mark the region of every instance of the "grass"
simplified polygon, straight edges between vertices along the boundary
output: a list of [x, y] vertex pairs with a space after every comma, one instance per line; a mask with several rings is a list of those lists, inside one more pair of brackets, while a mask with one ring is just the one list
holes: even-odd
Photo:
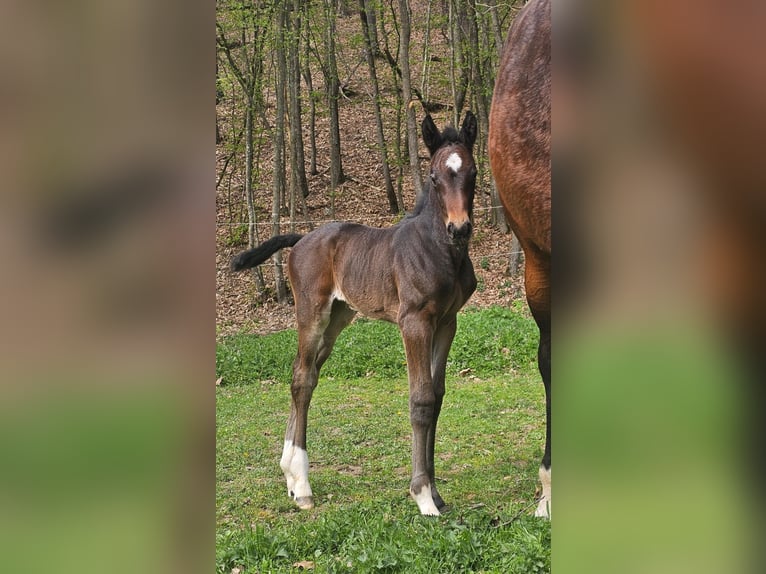
[[437, 434], [437, 483], [451, 510], [438, 518], [421, 517], [407, 493], [410, 468], [410, 438], [406, 370], [402, 347], [396, 327], [378, 322], [358, 321], [341, 334], [336, 350], [323, 369], [310, 411], [308, 435], [315, 509], [299, 512], [288, 497], [278, 464], [289, 403], [290, 367], [295, 350], [295, 333], [288, 331], [264, 337], [239, 335], [220, 340], [217, 358], [218, 374], [224, 383], [217, 389], [217, 572], [291, 572], [302, 566], [317, 572], [550, 572], [550, 523], [530, 516], [533, 508], [536, 475], [544, 439], [543, 391], [535, 366], [536, 330], [530, 318], [519, 310], [493, 309], [462, 313], [448, 368], [448, 388]]

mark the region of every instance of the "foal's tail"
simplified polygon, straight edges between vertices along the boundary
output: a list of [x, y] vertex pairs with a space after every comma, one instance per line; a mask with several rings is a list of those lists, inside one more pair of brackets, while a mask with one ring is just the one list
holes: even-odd
[[257, 266], [265, 261], [276, 252], [281, 249], [294, 246], [304, 235], [299, 234], [287, 234], [275, 236], [255, 248], [240, 253], [233, 258], [230, 263], [230, 267], [231, 271], [239, 271]]

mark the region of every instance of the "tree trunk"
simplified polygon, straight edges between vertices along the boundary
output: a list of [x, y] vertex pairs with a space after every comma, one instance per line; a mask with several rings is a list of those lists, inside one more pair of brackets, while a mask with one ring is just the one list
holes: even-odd
[[[391, 78], [396, 96], [395, 115], [395, 125], [393, 147], [396, 175], [396, 192], [398, 204], [402, 211], [406, 210], [403, 193], [404, 166], [409, 162], [403, 151], [402, 138], [402, 115], [404, 104], [401, 86], [401, 77], [397, 62], [398, 52], [395, 58], [391, 51], [391, 46], [389, 42], [389, 33], [386, 28], [387, 18], [383, 3], [377, 3], [380, 10], [378, 21], [380, 25], [380, 37], [382, 37], [383, 50], [391, 72]], [[393, 28], [398, 33], [398, 26], [395, 8], [392, 2], [390, 9]]]
[[[483, 175], [488, 169], [486, 146], [489, 123], [489, 115], [492, 91], [494, 86], [494, 75], [498, 54], [495, 49], [496, 45], [491, 29], [493, 25], [491, 21], [492, 15], [497, 15], [494, 7], [490, 9], [490, 14], [480, 18], [476, 10], [476, 0], [469, 0], [476, 16], [471, 34], [471, 43], [472, 59], [475, 63], [475, 78], [473, 83], [477, 108], [477, 115], [479, 119], [480, 131], [485, 136], [479, 138], [479, 153], [480, 181], [484, 180]], [[491, 184], [489, 188], [490, 223], [495, 226], [503, 233], [508, 233], [509, 229], [502, 206], [500, 202], [495, 183], [490, 174]]]
[[306, 88], [309, 98], [309, 137], [310, 159], [309, 173], [313, 176], [318, 174], [317, 166], [316, 135], [316, 102], [314, 93], [312, 77], [310, 65], [310, 47], [309, 34], [308, 11], [308, 3], [304, 3], [304, 19], [306, 23], [306, 32], [304, 57], [303, 66], [303, 77], [306, 84]]
[[489, 7], [489, 12], [491, 20], [492, 36], [493, 37], [497, 55], [501, 54], [504, 43], [504, 38], [498, 16], [496, 0], [486, 0]]
[[[279, 235], [280, 231], [280, 209], [283, 201], [285, 186], [285, 165], [283, 153], [285, 142], [285, 126], [287, 69], [285, 49], [285, 16], [284, 11], [278, 9], [277, 14], [276, 47], [277, 71], [277, 80], [275, 84], [276, 106], [276, 115], [274, 129], [274, 159], [272, 217], [272, 236]], [[279, 303], [285, 303], [287, 299], [287, 291], [283, 273], [281, 252], [277, 251], [273, 257], [277, 299]]]
[[509, 259], [508, 273], [513, 277], [517, 277], [522, 271], [522, 266], [523, 252], [519, 241], [517, 237], [514, 233], [511, 233], [512, 238]]
[[[247, 205], [248, 217], [248, 247], [253, 248], [258, 244], [257, 225], [254, 196], [252, 185], [253, 178], [254, 154], [254, 136], [253, 132], [254, 112], [254, 100], [252, 92], [247, 95], [247, 106], [245, 114], [245, 145], [246, 149], [245, 160], [245, 193]], [[265, 290], [265, 285], [261, 269], [257, 267], [252, 269], [252, 274], [256, 284], [256, 288], [261, 298]]]
[[337, 66], [335, 38], [336, 31], [335, 20], [335, 6], [333, 0], [325, 0], [326, 4], [325, 14], [327, 19], [326, 34], [326, 71], [325, 78], [327, 101], [330, 114], [330, 158], [331, 164], [330, 171], [332, 188], [337, 187], [345, 181], [345, 176], [343, 171], [341, 149], [339, 121], [339, 100], [340, 86]]
[[380, 100], [381, 100], [375, 62], [374, 50], [371, 36], [372, 24], [368, 19], [369, 14], [374, 13], [374, 9], [368, 9], [365, 0], [359, 0], [363, 32], [366, 44], [366, 56], [373, 93], [374, 112], [376, 124], [376, 137], [381, 160], [382, 170], [384, 183], [391, 213], [399, 213], [399, 207], [391, 178], [388, 162], [388, 156], [383, 127]]
[[286, 3], [283, 8], [288, 32], [286, 39], [287, 50], [289, 109], [291, 164], [291, 205], [294, 211], [295, 198], [299, 193], [305, 198], [309, 192], [306, 174], [302, 130], [300, 88], [300, 64], [298, 52], [299, 46], [301, 21], [299, 16], [300, 4], [299, 0], [293, 0], [292, 8], [293, 16], [291, 17], [289, 8]]
[[430, 43], [431, 24], [432, 0], [428, 0], [426, 18], [425, 41], [423, 45], [423, 66], [421, 76], [421, 85], [420, 90], [423, 103], [429, 101], [429, 86], [430, 54]]
[[449, 40], [451, 47], [451, 61], [450, 72], [451, 88], [453, 99], [453, 123], [457, 125], [465, 103], [470, 75], [470, 66], [466, 43], [466, 26], [468, 18], [465, 3], [455, 0], [450, 0], [449, 5]]
[[401, 25], [400, 30], [400, 40], [399, 61], [402, 77], [402, 89], [406, 111], [408, 154], [413, 183], [416, 195], [420, 194], [422, 190], [422, 185], [418, 152], [418, 134], [414, 108], [411, 104], [412, 95], [411, 78], [409, 62], [410, 24], [409, 0], [399, 0]]

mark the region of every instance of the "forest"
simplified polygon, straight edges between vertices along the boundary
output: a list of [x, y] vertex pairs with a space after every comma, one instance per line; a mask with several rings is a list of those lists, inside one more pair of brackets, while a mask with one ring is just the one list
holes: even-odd
[[458, 125], [469, 108], [480, 121], [475, 155], [479, 171], [474, 212], [475, 231], [470, 250], [480, 284], [469, 305], [509, 304], [520, 297], [520, 251], [504, 220], [490, 172], [486, 148], [488, 121], [496, 68], [507, 29], [523, 2], [435, 0], [328, 0], [269, 2], [216, 0], [216, 110], [217, 322], [219, 335], [240, 330], [271, 332], [293, 324], [282, 254], [250, 274], [234, 275], [227, 271], [229, 257], [278, 233], [304, 233], [332, 220], [347, 220], [380, 227], [392, 225], [413, 207], [429, 157], [420, 135], [420, 122], [429, 113], [439, 127]]

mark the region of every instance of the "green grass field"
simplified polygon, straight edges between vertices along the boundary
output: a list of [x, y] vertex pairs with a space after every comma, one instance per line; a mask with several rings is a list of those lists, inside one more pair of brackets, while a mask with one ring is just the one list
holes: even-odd
[[402, 345], [395, 325], [359, 320], [344, 331], [323, 371], [309, 411], [308, 445], [311, 481], [316, 505], [311, 511], [298, 511], [288, 496], [279, 463], [289, 403], [290, 368], [295, 351], [295, 332], [287, 331], [268, 336], [237, 335], [220, 340], [217, 355], [217, 376], [223, 379], [217, 390], [217, 572], [291, 572], [303, 568], [318, 572], [550, 572], [550, 522], [532, 517], [538, 465], [544, 442], [544, 392], [535, 366], [537, 330], [524, 310], [494, 309], [462, 313], [448, 368], [447, 392], [437, 433], [436, 458], [437, 483], [451, 509], [439, 518], [420, 516], [414, 502], [409, 499], [410, 439], [406, 370]]

